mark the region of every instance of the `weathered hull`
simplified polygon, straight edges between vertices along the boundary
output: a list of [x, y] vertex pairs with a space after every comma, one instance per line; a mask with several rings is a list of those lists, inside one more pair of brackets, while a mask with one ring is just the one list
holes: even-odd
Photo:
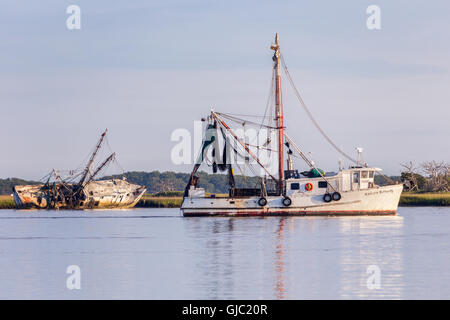
[[282, 197], [268, 197], [266, 206], [262, 207], [258, 205], [259, 197], [239, 198], [184, 198], [181, 210], [184, 216], [315, 216], [366, 215], [395, 215], [397, 210], [399, 200], [402, 189], [402, 185], [394, 185], [390, 186], [362, 190], [350, 191], [341, 193], [342, 197], [340, 201], [334, 201], [327, 203], [323, 201], [323, 195], [310, 196], [305, 194], [291, 198], [292, 204], [287, 207], [282, 204]]
[[82, 209], [93, 208], [105, 209], [126, 208], [130, 208], [134, 207], [144, 194], [146, 190], [145, 187], [129, 183], [122, 180], [106, 180], [102, 181], [95, 181], [91, 183], [85, 188], [85, 192], [87, 199], [83, 205]]
[[43, 190], [43, 185], [21, 186], [14, 187], [13, 194], [16, 205], [20, 208], [55, 209], [73, 209], [77, 210], [90, 209], [122, 209], [134, 207], [146, 191], [145, 187], [129, 183], [123, 180], [113, 179], [115, 180], [94, 181], [84, 188], [83, 200], [77, 201], [75, 205], [60, 199], [54, 200], [50, 199], [48, 193]]

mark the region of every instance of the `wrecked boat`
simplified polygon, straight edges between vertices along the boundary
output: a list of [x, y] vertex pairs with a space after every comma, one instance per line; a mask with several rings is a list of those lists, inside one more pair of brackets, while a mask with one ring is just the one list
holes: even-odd
[[46, 183], [39, 185], [21, 185], [13, 187], [13, 194], [16, 205], [20, 208], [59, 209], [105, 209], [130, 208], [134, 207], [146, 191], [146, 187], [139, 185], [130, 183], [124, 179], [94, 180], [116, 157], [114, 153], [107, 157], [97, 168], [93, 169], [94, 161], [106, 137], [107, 129], [102, 135], [89, 159], [88, 163], [81, 172], [72, 171], [68, 177], [64, 178], [55, 169], [49, 174]]

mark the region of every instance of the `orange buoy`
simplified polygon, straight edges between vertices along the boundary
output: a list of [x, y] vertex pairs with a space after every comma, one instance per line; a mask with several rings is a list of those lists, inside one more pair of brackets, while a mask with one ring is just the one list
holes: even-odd
[[305, 187], [306, 191], [312, 191], [313, 189], [313, 184], [311, 183], [306, 183]]

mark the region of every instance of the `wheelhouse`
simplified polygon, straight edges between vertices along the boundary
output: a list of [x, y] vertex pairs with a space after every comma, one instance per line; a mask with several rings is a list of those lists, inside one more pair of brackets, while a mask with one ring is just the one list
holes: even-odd
[[313, 195], [318, 195], [335, 192], [336, 191], [342, 192], [373, 188], [375, 186], [374, 179], [375, 173], [382, 170], [378, 168], [370, 168], [363, 167], [359, 168], [353, 168], [342, 170], [338, 173], [330, 173], [317, 177], [302, 177], [301, 175], [291, 174], [291, 178], [286, 179], [286, 196], [292, 196], [304, 194]]

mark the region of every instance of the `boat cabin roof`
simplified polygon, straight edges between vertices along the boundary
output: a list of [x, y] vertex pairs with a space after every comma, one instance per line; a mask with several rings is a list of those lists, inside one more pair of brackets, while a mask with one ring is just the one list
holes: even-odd
[[[352, 167], [350, 168], [341, 170], [338, 172], [328, 172], [324, 174], [325, 178], [329, 179], [332, 178], [336, 178], [342, 174], [340, 173], [352, 173], [362, 171], [367, 171], [378, 172], [382, 171], [382, 169], [373, 167]], [[314, 177], [308, 177], [303, 175], [297, 174], [297, 176], [291, 176], [286, 178], [287, 181], [308, 180], [315, 179], [319, 180], [324, 179], [320, 176]], [[296, 170], [291, 170], [294, 171]]]
[[382, 169], [373, 167], [358, 167], [354, 166], [356, 167], [349, 167], [351, 168], [341, 170], [341, 172], [346, 172], [363, 171], [373, 171], [378, 172], [382, 171]]

